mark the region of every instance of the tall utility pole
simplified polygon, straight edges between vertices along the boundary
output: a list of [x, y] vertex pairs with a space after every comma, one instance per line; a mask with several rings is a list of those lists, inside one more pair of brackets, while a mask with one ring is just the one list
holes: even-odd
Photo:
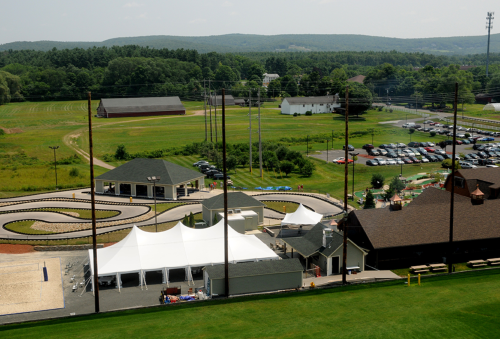
[[454, 215], [454, 200], [455, 174], [456, 140], [456, 136], [457, 114], [458, 92], [458, 83], [455, 83], [454, 111], [453, 135], [452, 156], [451, 186], [450, 209], [450, 217], [449, 240], [449, 245], [447, 261], [448, 265], [448, 273], [452, 273], [452, 266], [453, 244], [453, 237]]
[[217, 145], [218, 140], [217, 123], [217, 94], [216, 90], [214, 94], [215, 100], [215, 119], [215, 141]]
[[205, 79], [204, 82], [204, 108], [205, 126], [205, 143], [207, 140], [207, 117], [206, 100], [206, 88]]
[[[99, 300], [99, 292], [98, 271], [97, 248], [97, 240], [95, 205], [95, 187], [94, 178], [93, 155], [93, 149], [92, 126], [92, 120], [91, 97], [91, 92], [88, 92], [88, 113], [89, 135], [89, 147], [90, 169], [91, 198], [92, 233], [93, 247], [93, 287], [95, 299], [95, 313], [100, 313]], [[116, 282], [120, 285], [120, 280]]]
[[251, 90], [249, 90], [249, 163], [250, 173], [252, 173], [252, 128], [251, 109]]
[[57, 177], [57, 168], [56, 153], [56, 149], [60, 148], [58, 147], [60, 146], [49, 146], [50, 149], [53, 149], [54, 153], [54, 161], [55, 171], [55, 175], [56, 191], [57, 189], [58, 184]]
[[260, 104], [260, 89], [259, 87], [258, 94], [258, 114], [259, 140], [259, 156], [260, 170], [260, 174], [262, 180], [263, 178], [263, 173], [262, 154], [262, 150], [261, 131], [261, 123]]
[[306, 154], [308, 157], [308, 136], [307, 134], [306, 143]]
[[346, 276], [347, 274], [347, 238], [347, 220], [348, 206], [347, 202], [348, 198], [348, 145], [348, 114], [349, 96], [348, 92], [350, 87], [346, 86], [346, 93], [345, 124], [345, 165], [344, 180], [345, 178], [344, 187], [344, 210], [345, 216], [343, 226], [343, 257], [342, 278], [342, 282], [344, 285], [347, 284]]
[[210, 83], [210, 79], [209, 82], [209, 89], [210, 105], [209, 103], [210, 111], [210, 141], [213, 142], [212, 129], [212, 106], [213, 102], [211, 88]]
[[223, 186], [224, 196], [224, 254], [225, 276], [225, 296], [229, 298], [229, 283], [228, 260], [228, 213], [227, 190], [227, 178], [226, 155], [226, 144], [225, 121], [225, 90], [223, 87], [222, 92], [222, 137], [223, 169], [223, 176], [224, 182]]
[[486, 29], [488, 29], [488, 38], [487, 51], [486, 70], [486, 77], [488, 77], [489, 65], [489, 57], [490, 39], [490, 32], [492, 28], [493, 28], [492, 23], [494, 12], [488, 12], [487, 15], [486, 19], [488, 20], [486, 23]]

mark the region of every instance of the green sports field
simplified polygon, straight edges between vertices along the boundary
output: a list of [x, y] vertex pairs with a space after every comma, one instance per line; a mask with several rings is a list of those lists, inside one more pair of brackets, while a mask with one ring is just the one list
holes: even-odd
[[417, 286], [415, 280], [409, 288], [401, 281], [272, 296], [250, 297], [229, 300], [141, 310], [134, 310], [98, 315], [0, 327], [0, 335], [5, 338], [163, 338], [387, 338], [497, 338], [500, 330], [500, 270], [494, 270], [423, 279], [423, 286]]

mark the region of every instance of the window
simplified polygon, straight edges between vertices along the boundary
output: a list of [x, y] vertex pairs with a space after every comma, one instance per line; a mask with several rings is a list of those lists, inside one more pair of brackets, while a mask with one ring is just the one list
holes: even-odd
[[303, 107], [305, 107], [305, 104], [303, 104]]
[[320, 106], [323, 106], [323, 104], [320, 104]]
[[314, 104], [312, 104], [312, 107], [314, 107]]
[[464, 188], [464, 178], [460, 177], [455, 177], [455, 181], [454, 185], [458, 187]]

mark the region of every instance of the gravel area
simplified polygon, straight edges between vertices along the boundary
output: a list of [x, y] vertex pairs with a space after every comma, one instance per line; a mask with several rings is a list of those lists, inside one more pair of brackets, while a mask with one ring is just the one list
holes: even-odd
[[[83, 230], [87, 230], [92, 228], [92, 222], [82, 223], [51, 223], [36, 221], [31, 227], [32, 229], [59, 233], [64, 232], [78, 231]], [[135, 218], [104, 222], [99, 222], [95, 225], [98, 228], [113, 226], [138, 222], [140, 222], [154, 217], [154, 211], [150, 211], [150, 212]]]

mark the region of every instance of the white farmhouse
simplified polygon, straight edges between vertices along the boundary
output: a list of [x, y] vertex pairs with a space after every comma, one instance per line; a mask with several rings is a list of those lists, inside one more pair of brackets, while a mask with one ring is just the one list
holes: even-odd
[[310, 110], [313, 114], [324, 113], [329, 113], [333, 112], [335, 108], [340, 108], [341, 106], [338, 102], [338, 95], [333, 96], [309, 97], [289, 97], [284, 99], [281, 105], [281, 114], [286, 114], [293, 115], [294, 113], [303, 114]]
[[272, 74], [264, 73], [263, 85], [265, 86], [269, 85], [269, 83], [273, 80], [275, 80], [279, 78], [279, 75], [277, 74]]

